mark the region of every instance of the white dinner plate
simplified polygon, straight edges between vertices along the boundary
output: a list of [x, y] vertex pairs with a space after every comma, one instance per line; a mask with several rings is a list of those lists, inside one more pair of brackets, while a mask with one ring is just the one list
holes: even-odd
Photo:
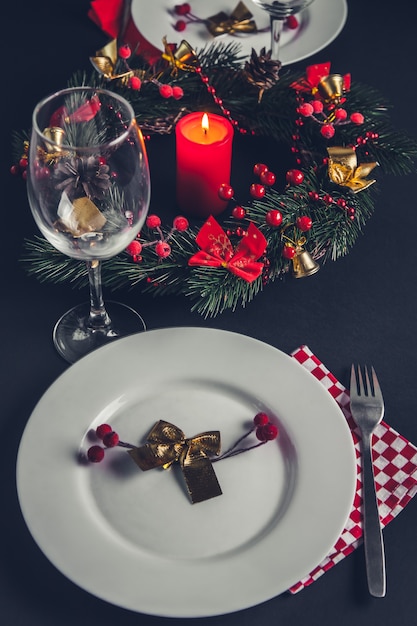
[[[58, 570], [83, 589], [108, 602], [135, 611], [167, 617], [201, 617], [229, 613], [255, 605], [280, 594], [313, 569], [330, 551], [343, 529], [353, 501], [356, 477], [353, 441], [345, 419], [337, 404], [319, 382], [291, 357], [265, 343], [237, 333], [205, 328], [177, 327], [145, 332], [121, 339], [86, 356], [60, 376], [39, 401], [23, 433], [17, 460], [17, 489], [23, 516], [36, 543]], [[223, 451], [247, 431], [257, 411], [267, 412], [280, 431], [277, 439], [257, 448], [213, 464], [223, 495], [191, 505], [178, 464], [169, 470], [157, 469], [141, 472], [123, 447], [108, 449], [102, 462], [95, 464], [80, 461], [94, 441], [92, 433], [100, 423], [109, 423], [123, 440], [140, 446], [157, 420], [162, 419], [179, 426], [188, 438], [206, 430], [220, 430]]]
[[[162, 49], [162, 40], [165, 35], [169, 43], [178, 43], [184, 39], [197, 51], [212, 42], [239, 43], [242, 56], [249, 56], [253, 47], [258, 54], [262, 47], [270, 49], [270, 31], [247, 35], [235, 36], [227, 34], [213, 37], [209, 32], [205, 25], [200, 23], [188, 23], [185, 30], [181, 32], [176, 31], [174, 27], [177, 20], [183, 18], [173, 13], [174, 6], [182, 3], [171, 0], [157, 0], [144, 4], [142, 0], [133, 0], [131, 10], [132, 18], [137, 28], [146, 39], [157, 48]], [[297, 62], [323, 49], [335, 39], [344, 27], [347, 17], [347, 0], [315, 0], [310, 6], [297, 16], [299, 27], [293, 30], [285, 28], [281, 38], [280, 53], [280, 60], [283, 65]], [[238, 4], [238, 0], [190, 0], [192, 13], [205, 20], [223, 10], [229, 15]], [[267, 28], [269, 24], [269, 18], [266, 12], [250, 1], [246, 0], [246, 6], [252, 14], [259, 30]]]

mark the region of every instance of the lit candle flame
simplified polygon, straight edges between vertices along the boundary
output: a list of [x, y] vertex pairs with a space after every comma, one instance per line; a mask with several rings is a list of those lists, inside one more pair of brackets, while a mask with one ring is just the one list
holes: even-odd
[[209, 129], [209, 121], [208, 116], [205, 112], [202, 117], [201, 125], [203, 131], [206, 135]]

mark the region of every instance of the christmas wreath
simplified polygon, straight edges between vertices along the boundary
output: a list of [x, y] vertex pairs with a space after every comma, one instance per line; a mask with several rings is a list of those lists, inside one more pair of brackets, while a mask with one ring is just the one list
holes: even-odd
[[[294, 166], [287, 171], [285, 188], [276, 190], [276, 175], [263, 163], [254, 163], [254, 181], [249, 188], [247, 202], [237, 202], [232, 187], [223, 184], [218, 193], [230, 203], [220, 223], [211, 217], [202, 225], [190, 225], [186, 217], [178, 216], [169, 224], [163, 224], [157, 215], [149, 215], [141, 234], [123, 253], [103, 263], [103, 283], [112, 288], [139, 287], [156, 295], [181, 294], [189, 298], [195, 311], [206, 317], [247, 304], [271, 281], [288, 274], [297, 277], [309, 276], [328, 260], [336, 260], [350, 251], [374, 210], [377, 186], [375, 176], [382, 174], [404, 175], [416, 172], [417, 142], [392, 126], [389, 113], [391, 106], [375, 88], [353, 82], [349, 76], [332, 73], [330, 63], [308, 66], [304, 74], [284, 68], [264, 49], [247, 57], [240, 56], [239, 44], [214, 43], [198, 51], [193, 51], [184, 39], [178, 47], [165, 42], [161, 58], [151, 65], [139, 52], [113, 40], [90, 59], [93, 66], [91, 73], [76, 72], [67, 86], [97, 86], [116, 91], [132, 103], [138, 123], [149, 141], [154, 135], [172, 133], [178, 120], [185, 114], [195, 111], [212, 111], [225, 115], [241, 135], [265, 136], [288, 146]], [[64, 256], [40, 236], [25, 242], [25, 261], [29, 273], [44, 281], [68, 281], [77, 287], [88, 284], [84, 263]], [[28, 134], [15, 133], [13, 172], [26, 174]]]

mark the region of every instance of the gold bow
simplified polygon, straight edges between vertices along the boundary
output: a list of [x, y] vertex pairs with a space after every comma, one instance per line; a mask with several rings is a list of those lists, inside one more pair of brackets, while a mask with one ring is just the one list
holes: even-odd
[[348, 187], [353, 193], [357, 193], [367, 188], [377, 181], [374, 179], [366, 179], [366, 176], [379, 164], [376, 162], [371, 162], [358, 165], [356, 152], [353, 148], [347, 147], [329, 147], [327, 150], [329, 155], [328, 166], [328, 172], [330, 180], [338, 185]]
[[209, 31], [214, 37], [225, 33], [232, 35], [236, 33], [252, 33], [257, 32], [256, 22], [252, 18], [253, 16], [243, 2], [239, 2], [229, 17], [224, 11], [220, 12], [213, 16], [207, 18], [206, 23]]
[[117, 43], [117, 39], [113, 39], [108, 44], [98, 51], [97, 51], [95, 56], [90, 57], [90, 61], [98, 72], [103, 75], [105, 79], [109, 80], [120, 79], [124, 79], [126, 80], [134, 74], [133, 70], [129, 70], [122, 73], [116, 73], [116, 67], [118, 56]]
[[179, 70], [191, 72], [195, 72], [199, 64], [199, 62], [196, 54], [188, 42], [183, 39], [180, 44], [174, 52], [168, 44], [165, 36], [162, 40], [164, 47], [164, 53], [162, 54], [162, 58], [168, 61], [172, 68], [171, 74], [175, 76], [177, 75]]
[[144, 471], [161, 466], [165, 469], [171, 466], [174, 462], [179, 461], [192, 503], [200, 502], [222, 494], [220, 486], [208, 455], [213, 454], [218, 455], [220, 451], [220, 431], [212, 431], [201, 433], [191, 438], [185, 438], [183, 431], [176, 426], [161, 419], [154, 426], [148, 435], [146, 445], [129, 450], [130, 455], [140, 468]]

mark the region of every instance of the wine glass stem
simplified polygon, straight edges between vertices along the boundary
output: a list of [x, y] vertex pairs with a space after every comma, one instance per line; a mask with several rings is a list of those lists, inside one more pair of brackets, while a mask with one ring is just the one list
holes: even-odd
[[90, 292], [90, 311], [87, 326], [93, 330], [106, 330], [111, 324], [111, 320], [105, 308], [102, 293], [101, 270], [101, 263], [97, 260], [95, 260], [86, 262], [88, 273]]
[[284, 23], [284, 20], [275, 17], [271, 15], [270, 18], [271, 40], [271, 60], [279, 60], [280, 44], [281, 35]]

